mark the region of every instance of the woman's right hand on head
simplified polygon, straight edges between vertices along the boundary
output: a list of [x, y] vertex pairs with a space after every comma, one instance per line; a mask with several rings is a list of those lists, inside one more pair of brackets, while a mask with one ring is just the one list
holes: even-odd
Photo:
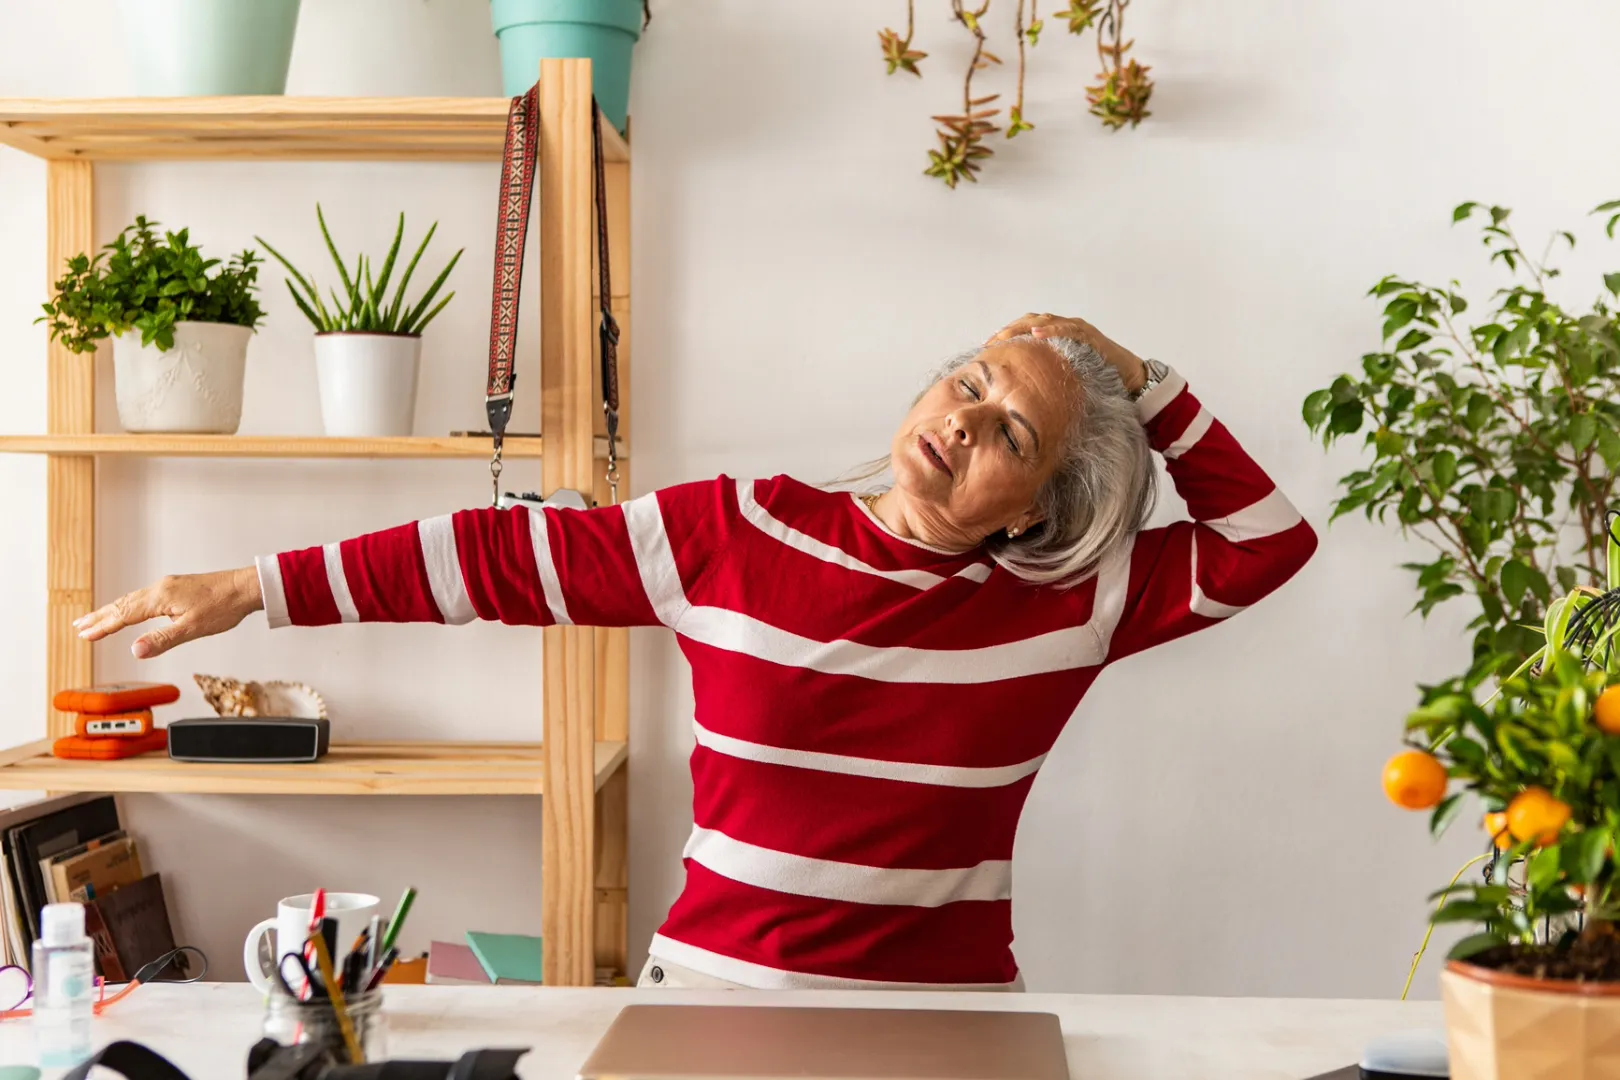
[[141, 635], [130, 648], [134, 656], [142, 660], [160, 655], [180, 643], [230, 630], [253, 612], [262, 609], [263, 601], [256, 568], [251, 567], [212, 573], [166, 577], [151, 586], [128, 594], [74, 622], [80, 637], [95, 642], [120, 630], [161, 616], [169, 618], [169, 624]]

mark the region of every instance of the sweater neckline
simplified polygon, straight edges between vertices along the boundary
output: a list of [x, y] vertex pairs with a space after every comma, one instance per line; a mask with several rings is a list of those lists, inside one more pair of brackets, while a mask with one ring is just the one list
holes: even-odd
[[943, 557], [971, 559], [982, 553], [981, 547], [962, 551], [953, 551], [925, 543], [921, 541], [901, 536], [892, 531], [855, 492], [848, 492], [849, 498], [858, 511], [878, 530], [887, 538]]

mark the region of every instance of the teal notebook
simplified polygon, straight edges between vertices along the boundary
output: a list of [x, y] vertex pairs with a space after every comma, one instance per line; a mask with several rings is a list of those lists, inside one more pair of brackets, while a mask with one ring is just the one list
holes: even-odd
[[492, 982], [498, 984], [542, 984], [542, 940], [536, 936], [488, 933], [469, 931], [466, 935], [467, 943]]

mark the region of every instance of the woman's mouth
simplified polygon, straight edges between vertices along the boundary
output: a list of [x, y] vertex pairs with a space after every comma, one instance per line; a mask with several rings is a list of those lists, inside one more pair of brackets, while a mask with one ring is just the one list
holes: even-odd
[[947, 476], [954, 476], [954, 472], [950, 467], [945, 458], [942, 447], [938, 446], [937, 440], [925, 432], [918, 437], [918, 444], [923, 457]]

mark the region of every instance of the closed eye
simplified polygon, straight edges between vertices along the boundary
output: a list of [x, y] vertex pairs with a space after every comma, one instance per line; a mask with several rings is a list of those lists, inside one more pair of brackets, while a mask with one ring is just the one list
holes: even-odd
[[959, 385], [974, 401], [981, 400], [981, 395], [974, 386], [965, 379], [960, 379]]
[[1001, 430], [1005, 440], [1012, 451], [1016, 454], [1021, 452], [1016, 440], [1012, 435], [1009, 426], [1002, 425]]

